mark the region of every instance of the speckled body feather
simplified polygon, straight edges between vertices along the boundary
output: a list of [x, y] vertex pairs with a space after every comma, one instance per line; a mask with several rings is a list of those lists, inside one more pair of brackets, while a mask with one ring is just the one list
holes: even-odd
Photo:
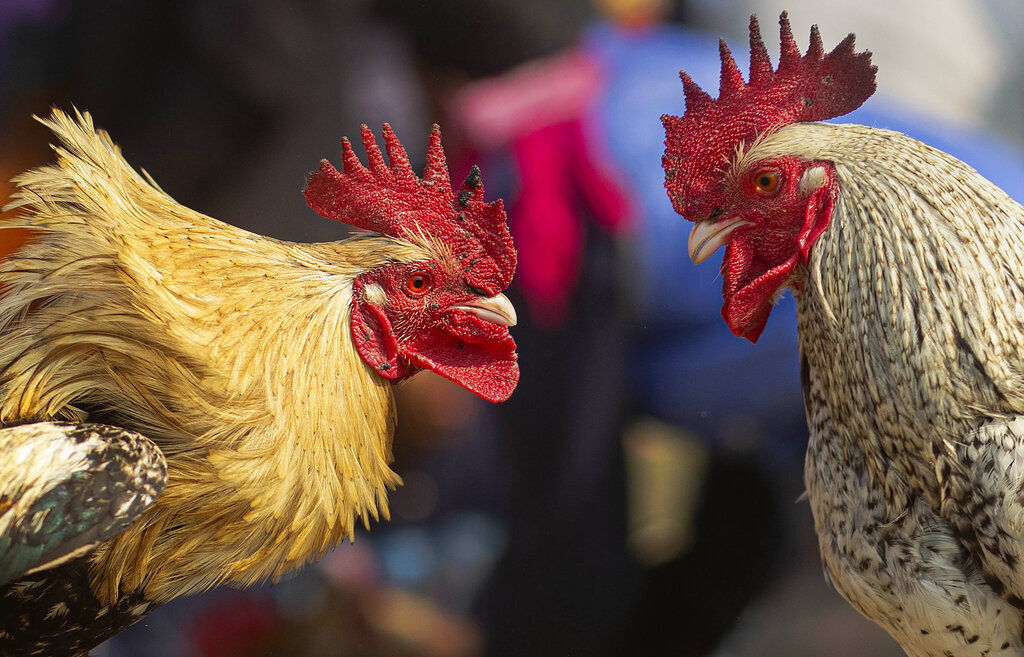
[[20, 576], [49, 568], [93, 550], [100, 542], [117, 534], [144, 512], [160, 494], [166, 484], [166, 462], [160, 449], [143, 436], [105, 425], [42, 422], [0, 429], [0, 453], [3, 457], [0, 475], [0, 586]]
[[98, 602], [89, 587], [87, 554], [137, 519], [155, 500], [166, 484], [166, 460], [157, 446], [143, 436], [109, 425], [42, 422], [0, 429], [0, 523], [0, 653], [45, 655], [83, 652], [95, 642], [95, 636], [107, 634], [134, 621], [150, 607], [138, 597], [126, 596], [111, 608]]
[[[13, 646], [30, 645], [33, 631], [57, 638], [43, 654], [83, 651], [165, 601], [224, 583], [242, 586], [276, 578], [307, 563], [353, 533], [356, 522], [387, 515], [386, 492], [401, 482], [389, 467], [394, 416], [391, 386], [357, 356], [349, 331], [353, 278], [382, 264], [444, 259], [438, 243], [368, 235], [333, 244], [292, 244], [255, 235], [186, 209], [130, 168], [105, 133], [95, 132], [88, 114], [74, 120], [57, 111], [48, 123], [61, 140], [57, 164], [21, 175], [13, 205], [23, 209], [20, 218], [7, 225], [31, 228], [36, 237], [0, 265], [0, 422], [9, 426], [51, 419], [104, 422], [143, 434], [166, 456], [168, 479], [163, 493], [138, 521], [85, 557], [10, 585], [5, 592], [22, 613], [33, 607], [47, 622], [16, 626]], [[70, 594], [80, 614], [54, 614], [51, 607]], [[117, 621], [88, 623], [88, 615], [119, 615]]]
[[785, 127], [742, 150], [733, 165], [735, 172], [762, 158], [781, 155], [834, 163], [839, 191], [830, 227], [815, 244], [808, 262], [789, 283], [797, 298], [803, 381], [811, 435], [806, 464], [806, 483], [826, 568], [839, 591], [863, 614], [882, 626], [914, 657], [984, 657], [1024, 655], [1021, 610], [1024, 588], [1024, 354], [1024, 209], [962, 162], [902, 135], [854, 125], [798, 124]]
[[806, 123], [851, 112], [875, 91], [874, 72], [869, 52], [856, 52], [852, 33], [826, 55], [817, 28], [812, 26], [807, 53], [799, 53], [785, 12], [780, 17], [781, 54], [778, 69], [772, 68], [755, 16], [750, 21], [750, 82], [745, 82], [723, 42], [720, 96], [714, 101], [683, 74], [686, 114], [666, 117], [666, 188], [676, 210], [694, 223], [687, 249], [697, 264], [723, 245], [723, 318], [732, 332], [756, 343], [779, 296], [789, 288], [797, 298], [802, 377], [810, 433], [804, 476], [826, 571], [838, 590], [857, 610], [887, 630], [912, 657], [1024, 657], [1024, 379], [1024, 208], [963, 163], [901, 134], [859, 126]]

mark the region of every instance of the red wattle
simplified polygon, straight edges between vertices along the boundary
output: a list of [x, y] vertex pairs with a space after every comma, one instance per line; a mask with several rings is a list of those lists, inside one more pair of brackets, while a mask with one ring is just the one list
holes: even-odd
[[736, 335], [755, 343], [763, 331], [773, 306], [772, 300], [778, 290], [786, 284], [799, 262], [800, 251], [796, 251], [793, 257], [781, 264], [763, 273], [725, 297], [725, 302], [722, 309], [722, 315], [731, 331]]
[[392, 325], [382, 311], [371, 303], [353, 303], [351, 333], [359, 356], [380, 375], [396, 383], [413, 375], [421, 369], [428, 369], [460, 385], [488, 401], [495, 402], [505, 401], [510, 397], [519, 380], [516, 346], [507, 327], [483, 320], [467, 312], [453, 312], [441, 326], [418, 334], [417, 339], [395, 339]]
[[403, 351], [403, 355], [416, 365], [434, 372], [460, 385], [488, 401], [499, 402], [507, 400], [515, 389], [519, 379], [519, 372], [515, 343], [505, 328], [501, 327], [505, 334], [504, 340], [473, 343], [467, 343], [444, 331], [433, 332], [421, 345], [410, 344]]
[[755, 257], [754, 245], [749, 235], [738, 235], [728, 244], [722, 267], [724, 282], [722, 316], [732, 333], [755, 343], [763, 331], [772, 308], [772, 300], [777, 291], [788, 281], [801, 258], [800, 250], [795, 243], [791, 254], [780, 264], [770, 268]]
[[[732, 333], [755, 343], [763, 331], [772, 309], [772, 301], [778, 291], [788, 283], [797, 267], [807, 262], [812, 246], [829, 226], [834, 205], [834, 189], [830, 181], [811, 193], [805, 208], [803, 225], [790, 244], [789, 240], [772, 242], [776, 249], [767, 256], [762, 252], [758, 258], [755, 240], [765, 238], [748, 229], [742, 232], [738, 229], [727, 247], [722, 266], [724, 283], [722, 315]], [[773, 266], [769, 262], [779, 262]], [[763, 260], [770, 258], [768, 264]]]

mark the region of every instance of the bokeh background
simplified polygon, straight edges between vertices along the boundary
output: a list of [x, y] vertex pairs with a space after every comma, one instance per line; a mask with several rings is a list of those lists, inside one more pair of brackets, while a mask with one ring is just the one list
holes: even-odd
[[48, 134], [29, 118], [52, 107], [89, 109], [137, 167], [144, 168], [174, 197], [194, 209], [260, 233], [301, 241], [342, 239], [345, 228], [308, 211], [299, 192], [322, 156], [337, 161], [340, 137], [389, 121], [420, 167], [430, 124], [440, 123], [454, 178], [479, 162], [488, 198], [505, 197], [521, 261], [512, 293], [522, 320], [513, 332], [520, 346], [522, 383], [510, 402], [495, 407], [430, 374], [399, 387], [400, 416], [395, 466], [406, 482], [393, 496], [393, 523], [372, 527], [290, 580], [251, 591], [218, 590], [167, 605], [94, 652], [101, 657], [349, 656], [354, 657], [668, 656], [765, 657], [900, 655], [899, 648], [831, 591], [821, 571], [808, 506], [800, 500], [805, 427], [798, 379], [793, 303], [782, 301], [756, 347], [731, 336], [717, 314], [721, 301], [717, 260], [694, 268], [685, 254], [689, 225], [674, 214], [662, 188], [660, 114], [683, 111], [680, 67], [714, 94], [719, 70], [715, 37], [725, 36], [743, 62], [748, 15], [759, 14], [769, 49], [777, 48], [775, 17], [786, 7], [802, 47], [811, 22], [819, 23], [827, 46], [853, 30], [879, 66], [879, 93], [848, 120], [902, 130], [967, 160], [1019, 200], [1024, 200], [1024, 67], [1024, 10], [1016, 0], [902, 0], [898, 2], [697, 0], [0, 0], [0, 181], [49, 159]]

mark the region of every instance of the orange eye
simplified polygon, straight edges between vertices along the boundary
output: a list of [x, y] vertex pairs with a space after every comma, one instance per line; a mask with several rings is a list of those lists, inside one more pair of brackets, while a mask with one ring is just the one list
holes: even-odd
[[431, 279], [428, 273], [418, 273], [409, 277], [406, 282], [406, 290], [411, 294], [416, 295], [420, 295], [426, 292], [429, 288], [431, 284]]
[[762, 170], [755, 175], [754, 180], [755, 190], [762, 195], [772, 195], [779, 191], [779, 187], [781, 182], [781, 173], [773, 170]]

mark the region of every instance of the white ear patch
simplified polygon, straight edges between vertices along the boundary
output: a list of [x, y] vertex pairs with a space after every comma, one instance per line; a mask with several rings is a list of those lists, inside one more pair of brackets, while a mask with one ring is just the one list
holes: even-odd
[[821, 187], [825, 180], [825, 168], [820, 166], [815, 166], [805, 170], [799, 182], [799, 190], [805, 194], [809, 194]]
[[371, 283], [364, 286], [364, 295], [367, 300], [376, 305], [381, 306], [386, 304], [387, 298], [383, 289], [379, 284]]

